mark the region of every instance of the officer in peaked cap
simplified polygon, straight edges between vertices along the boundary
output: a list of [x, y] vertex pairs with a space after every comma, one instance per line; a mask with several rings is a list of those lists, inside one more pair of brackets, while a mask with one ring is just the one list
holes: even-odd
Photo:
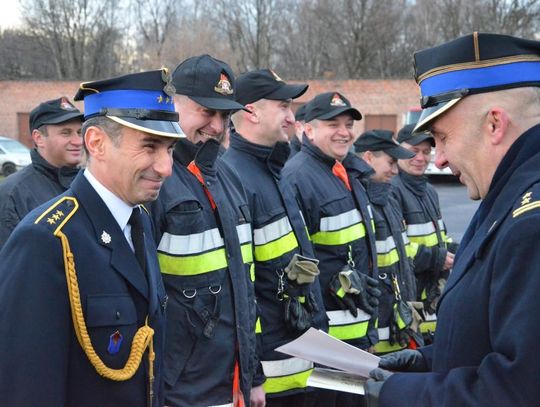
[[228, 405], [242, 397], [247, 405], [260, 406], [264, 398], [256, 389], [261, 383], [262, 378], [254, 378], [254, 328], [255, 324], [253, 284], [250, 280], [251, 246], [250, 214], [247, 208], [247, 198], [239, 177], [219, 156], [223, 136], [231, 113], [244, 107], [236, 101], [235, 77], [227, 64], [208, 55], [191, 57], [179, 64], [172, 75], [177, 94], [176, 101], [180, 116], [180, 125], [187, 137], [175, 145], [173, 174], [165, 183], [159, 198], [152, 206], [162, 276], [169, 299], [164, 375], [165, 383], [165, 405], [172, 407], [179, 407]]
[[463, 238], [451, 273], [438, 305], [438, 324], [433, 345], [417, 350], [402, 351], [383, 358], [378, 369], [370, 373], [376, 380], [366, 382], [366, 393], [371, 405], [387, 406], [430, 405], [535, 405], [540, 398], [540, 389], [535, 381], [538, 368], [537, 339], [540, 329], [540, 315], [536, 311], [540, 306], [540, 275], [536, 267], [540, 259], [540, 171], [540, 42], [497, 34], [474, 33], [415, 54], [416, 78], [421, 88], [423, 113], [416, 130], [430, 129], [436, 143], [436, 165], [442, 168], [449, 166], [467, 187], [470, 197], [483, 200]]
[[32, 211], [17, 227], [0, 253], [0, 305], [5, 312], [0, 313], [0, 350], [3, 356], [0, 372], [0, 405], [108, 406], [163, 406], [162, 375], [164, 313], [167, 297], [161, 281], [149, 216], [141, 205], [156, 198], [164, 179], [171, 174], [173, 145], [181, 134], [172, 98], [174, 93], [164, 69], [82, 84], [75, 99], [85, 102], [84, 142], [88, 157], [87, 168], [77, 176], [66, 192]]
[[[25, 215], [41, 204], [58, 195], [66, 190], [77, 173], [83, 152], [83, 143], [81, 135], [81, 126], [83, 115], [66, 97], [62, 97], [41, 103], [31, 111], [29, 119], [30, 129], [35, 148], [30, 151], [32, 163], [9, 177], [0, 185], [0, 247], [4, 244], [15, 227]], [[8, 175], [5, 167], [3, 175]]]

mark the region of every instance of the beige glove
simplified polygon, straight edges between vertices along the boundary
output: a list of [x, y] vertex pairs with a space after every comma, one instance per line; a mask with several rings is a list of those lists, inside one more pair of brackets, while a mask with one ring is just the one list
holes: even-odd
[[318, 260], [302, 256], [298, 254], [295, 254], [288, 265], [285, 269], [285, 273], [286, 273], [289, 280], [294, 281], [299, 285], [313, 283], [315, 279], [319, 274], [320, 272], [318, 268]]
[[422, 302], [416, 301], [410, 301], [406, 303], [410, 307], [412, 315], [412, 322], [409, 328], [414, 332], [418, 332], [419, 330], [419, 326], [423, 321], [423, 319], [420, 313], [421, 312], [423, 311], [424, 305]]

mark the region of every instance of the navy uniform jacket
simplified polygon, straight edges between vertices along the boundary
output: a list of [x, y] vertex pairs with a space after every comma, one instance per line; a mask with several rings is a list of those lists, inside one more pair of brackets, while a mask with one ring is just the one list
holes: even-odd
[[[68, 297], [61, 242], [52, 232], [67, 219], [61, 229], [68, 238], [74, 258], [85, 322], [95, 351], [109, 368], [123, 368], [129, 354], [133, 336], [148, 315], [149, 324], [154, 330], [154, 349], [156, 353], [154, 391], [157, 396], [153, 405], [162, 405], [161, 377], [165, 292], [160, 278], [149, 218], [143, 210], [148, 280], [143, 273], [120, 227], [102, 200], [81, 173], [65, 193], [32, 211], [18, 226], [0, 253], [0, 398], [0, 405], [5, 406], [147, 406], [148, 362], [147, 351], [143, 356], [141, 365], [130, 380], [119, 382], [103, 378], [96, 372], [75, 336]], [[123, 336], [118, 353], [110, 354], [107, 349], [116, 330]], [[75, 206], [72, 200], [62, 200], [63, 197], [74, 197], [80, 206], [68, 220], [69, 215]]]
[[[295, 339], [304, 332], [290, 331], [285, 324], [283, 303], [279, 300], [280, 278], [286, 283], [287, 279], [284, 270], [296, 253], [309, 257], [314, 258], [313, 249], [292, 187], [281, 175], [281, 170], [290, 153], [288, 143], [281, 142], [272, 147], [258, 145], [250, 142], [234, 131], [231, 135], [230, 147], [224, 155], [224, 160], [234, 168], [241, 176], [247, 193], [250, 210], [252, 214], [254, 241], [255, 287], [260, 328], [258, 332], [259, 355], [266, 378], [264, 389], [268, 397], [289, 395], [304, 391], [313, 364], [304, 360], [279, 353], [274, 349]], [[307, 284], [301, 289], [310, 294], [318, 309], [312, 313], [312, 327], [319, 329], [328, 330], [318, 278], [313, 284]]]
[[439, 302], [438, 323], [434, 344], [421, 350], [431, 366], [432, 373], [410, 373], [394, 374], [382, 387], [379, 406], [537, 406], [540, 399], [538, 337], [540, 330], [540, 249], [540, 124], [523, 134], [512, 146], [497, 169], [488, 193], [474, 217], [462, 241], [445, 290]]
[[[164, 366], [165, 400], [167, 405], [184, 407], [223, 405], [232, 401], [233, 373], [235, 359], [239, 359], [241, 389], [248, 406], [251, 386], [261, 384], [252, 378], [255, 371], [255, 308], [253, 284], [250, 279], [250, 267], [253, 260], [250, 215], [244, 190], [237, 174], [218, 156], [220, 145], [213, 139], [199, 146], [184, 138], [177, 143], [174, 153], [173, 175], [166, 180], [158, 198], [152, 205], [152, 215], [155, 222], [159, 261], [164, 282], [169, 298]], [[213, 210], [201, 182], [186, 168], [191, 161], [195, 162], [216, 205]]]
[[296, 189], [300, 206], [313, 243], [316, 256], [319, 261], [321, 291], [329, 322], [329, 334], [363, 349], [367, 349], [378, 341], [377, 331], [375, 325], [376, 315], [372, 316], [360, 309], [356, 318], [347, 310], [342, 310], [330, 294], [329, 287], [332, 277], [346, 265], [351, 252], [356, 269], [374, 278], [378, 278], [375, 238], [371, 210], [365, 190], [360, 180], [374, 172], [363, 160], [350, 152], [343, 161], [343, 165], [346, 169], [352, 191], [348, 190], [343, 182], [331, 172], [336, 160], [326, 155], [304, 136], [302, 150], [286, 163], [282, 173]]
[[18, 172], [7, 177], [0, 185], [0, 249], [3, 245], [18, 223], [33, 209], [66, 191], [77, 173], [79, 169], [67, 167], [57, 168], [51, 165], [34, 149], [31, 153], [32, 163]]

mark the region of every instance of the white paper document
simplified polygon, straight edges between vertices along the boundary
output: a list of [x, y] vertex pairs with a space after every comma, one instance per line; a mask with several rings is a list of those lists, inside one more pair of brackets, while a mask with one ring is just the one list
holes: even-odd
[[366, 379], [358, 375], [336, 370], [319, 368], [315, 368], [308, 379], [307, 384], [308, 386], [345, 392], [364, 395], [364, 384]]
[[277, 348], [276, 351], [307, 360], [329, 367], [365, 377], [369, 377], [369, 372], [378, 367], [379, 357], [364, 351], [337, 339], [320, 330], [311, 328], [295, 340]]

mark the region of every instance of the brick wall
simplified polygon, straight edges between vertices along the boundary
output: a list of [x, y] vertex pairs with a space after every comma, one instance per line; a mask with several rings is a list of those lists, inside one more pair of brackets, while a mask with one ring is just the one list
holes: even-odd
[[[307, 92], [300, 98], [295, 101], [295, 107], [306, 102], [319, 93], [330, 91], [338, 91], [350, 100], [352, 105], [358, 109], [365, 116], [388, 115], [395, 115], [396, 131], [402, 126], [403, 114], [410, 108], [419, 105], [419, 88], [413, 80], [348, 80], [344, 81], [330, 80], [322, 80], [320, 81], [307, 81], [310, 86]], [[79, 86], [79, 82], [43, 81], [0, 81], [0, 134], [26, 142], [29, 140], [28, 127], [24, 125], [26, 115], [36, 106], [43, 101], [65, 96], [72, 100]], [[359, 133], [364, 131], [366, 121], [362, 120], [355, 125], [355, 131]], [[82, 103], [75, 104], [82, 110]]]

